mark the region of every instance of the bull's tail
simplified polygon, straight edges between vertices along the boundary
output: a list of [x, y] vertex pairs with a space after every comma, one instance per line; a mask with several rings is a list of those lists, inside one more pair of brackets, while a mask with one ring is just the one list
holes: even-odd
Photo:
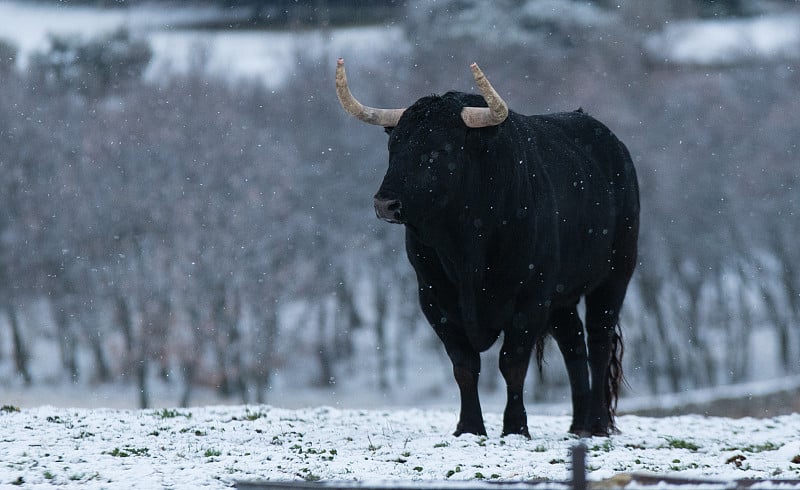
[[546, 336], [543, 335], [538, 338], [534, 346], [535, 352], [535, 356], [538, 369], [540, 377], [540, 379], [543, 373], [544, 352]]
[[[621, 327], [617, 324], [612, 335], [612, 341], [610, 354], [608, 376], [606, 386], [606, 399], [609, 424], [608, 428], [609, 432], [614, 433], [619, 432], [615, 420], [616, 412], [618, 404], [619, 394], [622, 386], [627, 385], [623, 371], [622, 362], [624, 354], [624, 345]], [[536, 342], [534, 346], [537, 366], [541, 376], [544, 357], [544, 351], [546, 336], [542, 336]]]
[[617, 324], [612, 335], [611, 356], [609, 362], [609, 374], [606, 387], [606, 396], [609, 425], [609, 431], [614, 433], [619, 431], [616, 426], [615, 417], [618, 403], [619, 393], [622, 386], [627, 384], [624, 375], [622, 365], [622, 361], [624, 353], [624, 346], [622, 334], [619, 324]]

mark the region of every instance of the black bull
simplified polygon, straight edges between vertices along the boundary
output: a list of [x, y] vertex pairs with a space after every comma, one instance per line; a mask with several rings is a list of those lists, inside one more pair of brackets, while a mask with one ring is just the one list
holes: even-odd
[[[389, 168], [374, 201], [379, 218], [405, 225], [407, 256], [417, 274], [421, 309], [446, 348], [462, 398], [456, 433], [486, 434], [477, 390], [481, 352], [489, 348], [503, 332], [499, 366], [508, 387], [502, 434], [529, 434], [522, 397], [524, 381], [534, 346], [541, 356], [542, 341], [549, 333], [555, 340], [564, 358], [571, 385], [573, 416], [570, 433], [605, 436], [616, 429], [614, 419], [618, 389], [622, 379], [619, 313], [636, 261], [639, 220], [638, 182], [629, 151], [605, 125], [580, 111], [547, 115], [524, 116], [508, 110], [475, 65], [473, 70], [483, 96], [456, 92], [422, 98], [407, 109], [374, 109], [360, 105], [349, 92], [341, 59], [337, 68], [337, 88], [343, 107], [364, 121], [385, 126], [389, 135]], [[476, 124], [465, 114], [476, 109], [494, 113]], [[585, 303], [585, 331], [576, 307], [583, 296]]]

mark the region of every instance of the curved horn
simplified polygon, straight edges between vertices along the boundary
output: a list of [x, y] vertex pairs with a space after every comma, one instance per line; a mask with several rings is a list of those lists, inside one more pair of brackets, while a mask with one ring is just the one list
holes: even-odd
[[476, 83], [488, 106], [487, 108], [479, 107], [467, 107], [463, 108], [461, 115], [464, 122], [469, 128], [478, 128], [498, 125], [504, 121], [508, 115], [508, 108], [506, 104], [492, 86], [476, 63], [474, 63], [470, 66]]
[[396, 126], [405, 109], [387, 109], [373, 108], [362, 105], [359, 101], [355, 99], [349, 89], [345, 71], [343, 58], [337, 59], [336, 76], [336, 89], [338, 98], [343, 108], [352, 115], [362, 121], [371, 124], [386, 127], [392, 127]]

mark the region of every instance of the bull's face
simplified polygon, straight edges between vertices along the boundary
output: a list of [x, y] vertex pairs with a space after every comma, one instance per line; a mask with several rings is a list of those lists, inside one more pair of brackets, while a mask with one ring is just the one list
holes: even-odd
[[389, 135], [389, 166], [380, 188], [374, 198], [375, 213], [379, 218], [391, 223], [418, 223], [446, 207], [457, 188], [464, 167], [463, 156], [467, 129], [459, 115], [460, 107], [450, 107], [441, 97], [426, 97], [407, 109], [395, 128], [386, 128]]
[[431, 96], [421, 99], [407, 109], [378, 109], [364, 106], [353, 97], [348, 86], [343, 59], [337, 61], [336, 78], [337, 96], [346, 111], [365, 122], [385, 127], [389, 133], [389, 168], [374, 201], [376, 214], [380, 218], [393, 223], [415, 224], [447, 205], [453, 190], [457, 185], [464, 166], [463, 151], [468, 128], [480, 128], [498, 125], [504, 121], [509, 114], [506, 104], [493, 88], [476, 64], [470, 65], [475, 81], [488, 107], [461, 107], [452, 98]]

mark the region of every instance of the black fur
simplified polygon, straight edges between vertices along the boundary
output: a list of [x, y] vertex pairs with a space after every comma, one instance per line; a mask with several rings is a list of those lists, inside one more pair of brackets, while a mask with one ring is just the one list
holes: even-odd
[[[607, 435], [615, 429], [614, 415], [622, 374], [621, 367], [622, 339], [617, 324], [627, 285], [635, 267], [639, 219], [638, 181], [628, 150], [607, 127], [582, 111], [525, 117], [512, 111], [500, 126], [476, 129], [467, 128], [459, 116], [463, 106], [486, 106], [482, 96], [449, 91], [446, 95], [425, 97], [407, 109], [395, 128], [389, 130], [389, 168], [375, 199], [395, 203], [398, 210], [391, 220], [406, 225], [406, 253], [417, 274], [421, 307], [449, 354], [461, 395], [461, 413], [456, 433], [485, 434], [477, 388], [481, 354], [504, 333], [499, 366], [509, 389], [502, 432], [528, 435], [527, 420], [522, 400], [524, 381], [532, 350], [537, 346], [537, 358], [541, 360], [542, 339], [548, 334], [554, 337], [564, 357], [570, 377], [573, 406], [572, 432], [584, 435]], [[576, 306], [583, 296], [586, 302], [586, 330], [578, 316]]]

